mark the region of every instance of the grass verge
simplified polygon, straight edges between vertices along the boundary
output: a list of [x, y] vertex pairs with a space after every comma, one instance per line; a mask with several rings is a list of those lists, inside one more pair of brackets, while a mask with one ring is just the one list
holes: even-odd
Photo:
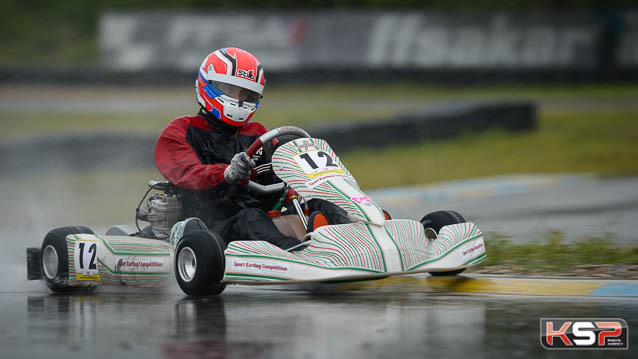
[[[342, 160], [364, 189], [409, 185], [466, 178], [487, 177], [505, 174], [530, 173], [595, 173], [614, 176], [638, 174], [638, 109], [603, 109], [586, 111], [541, 111], [538, 130], [528, 132], [512, 133], [496, 128], [486, 132], [467, 133], [458, 138], [381, 148], [366, 148], [339, 154]], [[127, 132], [146, 132], [148, 121], [156, 121], [155, 132], [159, 133], [165, 122], [159, 123], [158, 118], [145, 115], [127, 117], [114, 115], [89, 117], [67, 117], [52, 115], [49, 121], [43, 121], [34, 115], [27, 121], [17, 122], [6, 128], [5, 135], [13, 130], [20, 132], [29, 128], [38, 128], [38, 131], [56, 128], [61, 121], [78, 130], [86, 128], [86, 121], [107, 121], [114, 129], [120, 126], [128, 126]]]
[[[307, 127], [313, 124], [391, 116], [397, 109], [425, 107], [427, 101], [525, 98], [533, 101], [558, 100], [577, 101], [565, 107], [541, 107], [538, 129], [530, 132], [512, 133], [497, 129], [486, 132], [464, 134], [459, 138], [382, 148], [366, 149], [340, 154], [343, 161], [365, 189], [458, 179], [521, 173], [597, 173], [605, 175], [625, 175], [638, 173], [638, 107], [627, 104], [638, 96], [638, 85], [559, 86], [538, 86], [514, 87], [497, 86], [465, 87], [441, 86], [437, 87], [397, 84], [385, 86], [375, 85], [334, 84], [302, 88], [298, 86], [270, 87], [256, 119], [271, 128], [283, 125], [296, 125]], [[90, 91], [80, 88], [65, 88], [59, 91], [49, 88], [44, 92], [49, 99], [58, 99], [73, 108], [73, 98], [91, 103], [104, 94], [111, 103], [141, 98], [146, 106], [163, 99], [171, 106], [158, 108], [153, 112], [121, 113], [44, 113], [33, 111], [0, 110], [0, 122], [4, 125], [0, 137], [5, 139], [64, 132], [115, 131], [157, 133], [173, 118], [183, 112], [179, 108], [193, 108], [192, 89], [114, 88], [96, 88]], [[28, 88], [20, 88], [18, 97], [31, 93]], [[3, 94], [13, 97], [11, 89], [5, 88]]]
[[605, 175], [625, 175], [638, 173], [638, 111], [615, 110], [542, 112], [540, 117], [538, 130], [529, 132], [511, 133], [497, 129], [477, 134], [468, 133], [454, 140], [424, 142], [420, 144], [396, 146], [383, 149], [362, 149], [341, 155], [342, 160], [364, 188], [374, 188], [390, 186], [419, 184], [427, 182], [521, 173], [597, 173]]
[[[268, 86], [255, 119], [270, 128], [286, 125], [295, 125], [305, 127], [333, 122], [358, 121], [393, 117], [397, 113], [419, 111], [432, 107], [432, 103], [486, 100], [515, 100], [520, 99], [574, 108], [582, 112], [580, 105], [625, 106], [638, 97], [638, 85], [631, 84], [526, 86], [505, 85], [493, 86], [426, 86], [413, 84], [397, 83], [384, 85], [374, 84], [337, 84]], [[6, 101], [0, 104], [0, 122], [4, 126], [0, 139], [69, 132], [108, 131], [133, 131], [157, 133], [175, 117], [197, 112], [193, 88], [189, 86], [175, 87], [75, 87], [71, 86], [49, 87], [8, 86], [0, 86], [0, 96]], [[38, 101], [33, 101], [33, 96], [37, 96]]]
[[564, 243], [564, 234], [560, 232], [548, 232], [543, 239], [526, 243], [516, 244], [503, 237], [495, 236], [495, 238], [486, 240], [487, 260], [471, 271], [478, 273], [513, 274], [551, 274], [589, 276], [638, 277], [638, 247], [621, 248], [613, 245], [614, 235], [610, 233], [602, 237], [593, 237], [570, 243]]

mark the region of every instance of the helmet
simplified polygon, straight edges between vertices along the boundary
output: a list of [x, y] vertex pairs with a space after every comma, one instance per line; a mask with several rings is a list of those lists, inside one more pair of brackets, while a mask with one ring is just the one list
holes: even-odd
[[249, 121], [259, 105], [265, 83], [265, 78], [262, 66], [257, 58], [245, 50], [230, 47], [216, 50], [211, 53], [205, 58], [200, 67], [196, 82], [197, 102], [214, 117], [228, 124], [239, 127]]

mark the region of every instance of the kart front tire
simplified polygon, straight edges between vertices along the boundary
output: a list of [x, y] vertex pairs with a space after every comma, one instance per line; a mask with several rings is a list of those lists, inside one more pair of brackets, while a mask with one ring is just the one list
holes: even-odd
[[444, 277], [453, 276], [457, 275], [465, 271], [465, 267], [461, 269], [454, 270], [450, 271], [436, 272], [428, 272], [433, 276], [440, 277]]
[[225, 261], [224, 252], [226, 245], [221, 236], [213, 232], [202, 230], [195, 230], [184, 235], [179, 242], [175, 254], [175, 276], [178, 283], [183, 292], [190, 296], [217, 295], [222, 293], [226, 286], [222, 281], [224, 275], [225, 265]]
[[438, 233], [442, 227], [452, 224], [465, 223], [466, 221], [465, 219], [459, 212], [450, 210], [443, 210], [429, 213], [423, 217], [420, 221], [423, 224], [424, 228], [431, 228]]
[[59, 293], [89, 293], [96, 289], [96, 286], [70, 286], [68, 283], [69, 272], [68, 274], [68, 253], [66, 237], [71, 234], [95, 234], [90, 228], [82, 226], [69, 226], [65, 227], [56, 228], [48, 232], [43, 240], [40, 252], [40, 262], [42, 274], [48, 287], [54, 292]]
[[[449, 210], [445, 210], [439, 211], [432, 212], [423, 217], [420, 222], [423, 224], [424, 228], [431, 228], [438, 233], [442, 227], [453, 224], [464, 223], [466, 222], [465, 218], [457, 211]], [[459, 274], [465, 271], [465, 268], [450, 271], [434, 272], [428, 272], [433, 276], [454, 276]]]

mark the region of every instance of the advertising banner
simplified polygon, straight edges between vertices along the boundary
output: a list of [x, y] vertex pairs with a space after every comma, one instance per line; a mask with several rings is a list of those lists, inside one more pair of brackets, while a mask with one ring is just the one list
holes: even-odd
[[254, 53], [268, 70], [300, 70], [311, 68], [359, 69], [363, 68], [430, 69], [505, 69], [516, 70], [556, 68], [585, 70], [595, 68], [600, 60], [599, 50], [605, 34], [618, 39], [622, 62], [631, 65], [638, 64], [638, 31], [636, 26], [626, 28], [629, 32], [614, 33], [613, 27], [596, 16], [574, 13], [519, 13], [447, 14], [415, 12], [345, 12], [256, 13], [106, 13], [100, 19], [100, 43], [104, 65], [110, 69], [128, 71], [159, 69], [192, 71], [212, 49], [229, 46], [244, 48]]

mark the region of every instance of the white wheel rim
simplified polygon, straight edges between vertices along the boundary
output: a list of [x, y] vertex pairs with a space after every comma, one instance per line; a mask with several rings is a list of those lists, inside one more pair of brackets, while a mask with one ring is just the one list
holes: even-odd
[[58, 268], [59, 261], [57, 252], [55, 248], [51, 245], [47, 245], [44, 249], [42, 256], [42, 262], [45, 276], [49, 279], [53, 279], [57, 276]]
[[197, 266], [197, 260], [195, 255], [193, 251], [190, 247], [183, 247], [178, 256], [177, 267], [178, 265], [178, 272], [182, 280], [186, 282], [191, 282], [194, 278], [196, 274]]

